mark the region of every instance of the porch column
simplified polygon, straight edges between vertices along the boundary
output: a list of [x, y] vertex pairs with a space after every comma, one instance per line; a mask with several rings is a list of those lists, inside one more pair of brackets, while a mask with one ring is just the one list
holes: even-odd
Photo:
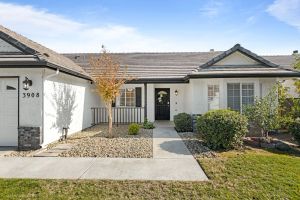
[[154, 92], [155, 88], [154, 90], [154, 84], [147, 84], [147, 107], [146, 105], [147, 109], [147, 119], [152, 122], [155, 120], [155, 112], [154, 110], [155, 106], [154, 101], [155, 97]]
[[147, 83], [144, 83], [144, 121], [147, 117]]

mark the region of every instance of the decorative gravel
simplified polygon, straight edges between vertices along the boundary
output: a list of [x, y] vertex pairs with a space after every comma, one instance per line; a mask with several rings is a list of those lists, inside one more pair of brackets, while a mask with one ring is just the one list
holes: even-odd
[[201, 158], [206, 157], [210, 158], [215, 157], [218, 155], [213, 151], [211, 150], [203, 144], [203, 142], [200, 137], [199, 134], [190, 132], [178, 132], [178, 133], [189, 150], [193, 155], [196, 158]]
[[6, 155], [3, 156], [5, 157], [32, 157], [32, 153], [36, 151], [14, 151]]
[[99, 125], [88, 129], [82, 132], [75, 134], [71, 136], [64, 142], [68, 143], [73, 144], [71, 150], [61, 153], [60, 156], [65, 157], [110, 157], [133, 158], [149, 158], [153, 157], [153, 139], [152, 130], [140, 129], [139, 134], [137, 135], [128, 135], [128, 125], [119, 125], [118, 127], [114, 124], [113, 131], [113, 137], [107, 136], [107, 125]]

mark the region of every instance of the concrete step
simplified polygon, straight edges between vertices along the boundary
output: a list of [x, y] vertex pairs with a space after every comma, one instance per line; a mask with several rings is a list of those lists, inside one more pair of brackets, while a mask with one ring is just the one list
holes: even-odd
[[72, 144], [58, 144], [58, 145], [52, 148], [47, 150], [47, 149], [44, 151], [39, 152], [36, 154], [32, 156], [34, 157], [58, 157], [59, 155], [60, 154], [71, 149], [72, 148]]

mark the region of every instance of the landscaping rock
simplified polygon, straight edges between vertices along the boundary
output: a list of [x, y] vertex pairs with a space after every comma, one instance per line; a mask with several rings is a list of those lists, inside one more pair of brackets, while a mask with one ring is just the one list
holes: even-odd
[[276, 145], [275, 143], [267, 143], [263, 142], [259, 144], [261, 145], [260, 146], [263, 148], [271, 149], [275, 149]]
[[124, 125], [114, 126], [113, 131], [114, 134], [112, 138], [107, 135], [107, 125], [99, 125], [94, 127], [73, 135], [68, 138], [66, 142], [72, 144], [72, 148], [68, 151], [63, 152], [58, 156], [67, 157], [110, 157], [133, 158], [149, 158], [153, 157], [153, 138], [151, 129], [141, 129], [137, 135], [128, 135], [128, 126]]
[[291, 150], [291, 147], [287, 144], [281, 141], [277, 141], [275, 145], [275, 148], [281, 151], [287, 151]]
[[204, 145], [203, 142], [199, 136], [199, 134], [190, 132], [180, 132], [182, 133], [178, 133], [181, 137], [183, 141], [189, 150], [193, 155], [194, 157], [199, 158], [207, 157], [208, 158], [216, 157], [216, 153]]

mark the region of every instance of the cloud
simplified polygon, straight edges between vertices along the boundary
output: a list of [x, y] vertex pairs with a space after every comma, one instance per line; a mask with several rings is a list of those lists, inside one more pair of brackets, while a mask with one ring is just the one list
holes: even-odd
[[41, 9], [31, 6], [0, 2], [0, 23], [8, 28], [13, 30], [27, 37], [59, 52], [98, 52], [103, 43], [109, 50], [116, 52], [141, 51], [154, 51], [169, 48], [166, 43], [159, 39], [146, 36], [139, 32], [136, 28], [128, 26], [116, 24], [108, 24], [101, 26], [96, 26], [75, 21], [64, 16], [51, 13], [45, 9]]
[[223, 2], [222, 2], [218, 0], [209, 0], [207, 3], [202, 6], [202, 8], [200, 8], [200, 11], [203, 16], [210, 17], [210, 18], [218, 16], [222, 11], [222, 7], [224, 6]]
[[288, 0], [290, 1], [282, 0], [276, 0], [270, 5], [269, 5], [266, 11], [271, 15], [278, 19], [279, 20], [296, 28], [299, 30], [300, 30], [300, 0]]
[[247, 20], [246, 20], [248, 24], [254, 24], [256, 21], [256, 16], [253, 15], [253, 16], [248, 17]]

